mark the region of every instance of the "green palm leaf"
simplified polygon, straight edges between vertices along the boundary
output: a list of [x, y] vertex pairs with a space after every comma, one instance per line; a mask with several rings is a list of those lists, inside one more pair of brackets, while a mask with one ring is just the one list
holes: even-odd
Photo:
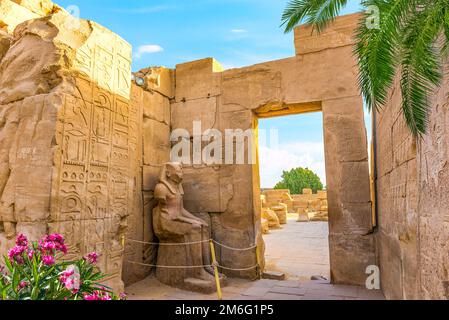
[[[416, 135], [425, 133], [429, 106], [429, 96], [442, 79], [442, 62], [449, 56], [449, 0], [361, 0], [362, 5], [366, 8], [374, 6], [380, 10], [380, 21], [379, 28], [370, 28], [365, 22], [371, 17], [366, 12], [360, 21], [356, 34], [357, 43], [355, 47], [355, 52], [359, 61], [359, 86], [369, 108], [379, 110], [386, 104], [393, 81], [399, 69], [401, 74], [401, 88], [403, 96], [402, 108], [406, 122], [412, 132]], [[320, 32], [335, 18], [348, 1], [344, 0], [290, 0], [281, 18], [286, 32], [290, 31], [302, 21], [311, 24]], [[443, 40], [441, 45], [439, 39]]]
[[365, 7], [376, 6], [381, 14], [379, 28], [369, 28], [365, 22], [368, 17], [367, 13], [361, 20], [356, 34], [357, 42], [355, 51], [359, 59], [359, 85], [369, 108], [379, 110], [386, 102], [388, 98], [388, 91], [392, 83], [397, 70], [398, 63], [399, 43], [399, 28], [398, 27], [408, 14], [414, 9], [416, 4], [414, 0], [368, 0], [361, 2]]
[[291, 0], [288, 4], [282, 16], [282, 26], [285, 26], [285, 33], [292, 31], [295, 26], [304, 21], [310, 24], [320, 32], [332, 21], [337, 17], [341, 9], [347, 4], [348, 0]]
[[410, 129], [414, 134], [418, 135], [426, 132], [427, 122], [427, 117], [429, 106], [429, 96], [441, 82], [442, 74], [439, 51], [436, 45], [437, 39], [442, 32], [445, 19], [444, 11], [447, 4], [447, 0], [440, 0], [434, 2], [432, 6], [428, 6], [417, 11], [412, 15], [407, 20], [401, 33], [403, 53], [401, 87], [403, 99], [402, 108], [405, 118]]

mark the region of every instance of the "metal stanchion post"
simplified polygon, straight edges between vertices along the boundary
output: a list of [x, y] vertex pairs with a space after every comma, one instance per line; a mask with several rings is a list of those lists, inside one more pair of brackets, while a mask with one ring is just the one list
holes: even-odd
[[256, 246], [256, 258], [258, 267], [259, 279], [262, 279], [263, 277], [263, 271], [261, 267], [260, 258], [260, 254], [258, 246]]
[[215, 277], [217, 290], [217, 295], [219, 300], [222, 300], [222, 294], [220, 281], [219, 277], [218, 266], [215, 253], [215, 248], [212, 240], [210, 241], [210, 245], [212, 260], [212, 265], [213, 263]]

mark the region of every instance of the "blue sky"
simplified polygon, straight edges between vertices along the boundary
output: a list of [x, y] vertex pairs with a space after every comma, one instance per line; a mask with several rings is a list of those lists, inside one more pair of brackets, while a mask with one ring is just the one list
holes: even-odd
[[[133, 71], [149, 66], [160, 65], [173, 68], [178, 63], [214, 56], [225, 68], [238, 67], [294, 56], [293, 34], [284, 34], [280, 27], [281, 15], [288, 0], [162, 0], [53, 0], [64, 8], [75, 5], [79, 8], [81, 18], [93, 20], [117, 33], [132, 45], [134, 50]], [[268, 131], [272, 129], [278, 130], [279, 140], [277, 148], [269, 145], [261, 150], [261, 187], [273, 187], [275, 182], [279, 180], [283, 170], [289, 170], [298, 165], [307, 166], [317, 171], [325, 184], [322, 116], [321, 113], [260, 120], [260, 129]], [[352, 0], [342, 13], [352, 13], [359, 10], [359, 1]]]

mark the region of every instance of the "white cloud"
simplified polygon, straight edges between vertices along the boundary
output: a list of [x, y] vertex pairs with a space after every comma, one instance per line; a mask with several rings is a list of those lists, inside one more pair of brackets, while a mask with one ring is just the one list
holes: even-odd
[[232, 29], [231, 32], [233, 33], [237, 33], [242, 34], [240, 33], [245, 33], [249, 32], [245, 29]]
[[150, 45], [145, 45], [139, 46], [135, 55], [136, 58], [139, 59], [145, 54], [149, 54], [156, 53], [164, 51], [164, 50], [161, 46], [152, 44]]
[[259, 154], [260, 160], [260, 166], [261, 188], [272, 188], [280, 181], [283, 171], [288, 171], [294, 168], [301, 167], [308, 168], [317, 174], [320, 178], [323, 184], [326, 185], [326, 177], [324, 153], [324, 144], [320, 142], [297, 142], [293, 143], [279, 144], [278, 147], [274, 147], [260, 146]]

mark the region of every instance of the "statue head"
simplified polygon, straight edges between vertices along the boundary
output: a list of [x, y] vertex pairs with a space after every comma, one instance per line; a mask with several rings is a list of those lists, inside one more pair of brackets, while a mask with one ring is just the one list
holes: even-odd
[[[159, 182], [164, 184], [173, 194], [179, 192], [182, 194], [184, 194], [182, 186], [183, 174], [182, 163], [168, 162], [163, 165], [159, 178]], [[177, 188], [174, 187], [177, 186]]]
[[160, 182], [168, 181], [173, 183], [178, 184], [182, 183], [183, 177], [183, 172], [182, 163], [169, 162], [165, 163], [163, 167], [159, 178]]

